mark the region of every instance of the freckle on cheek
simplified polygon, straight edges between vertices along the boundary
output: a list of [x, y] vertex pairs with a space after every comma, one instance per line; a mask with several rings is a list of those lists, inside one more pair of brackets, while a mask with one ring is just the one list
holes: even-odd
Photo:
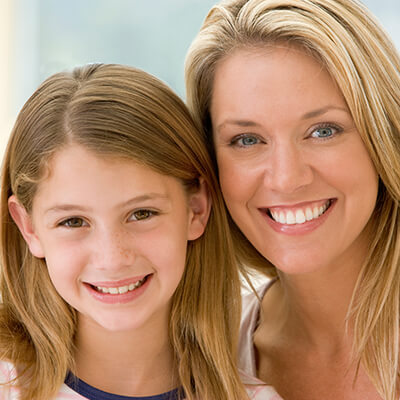
[[128, 258], [134, 255], [134, 250], [130, 248], [126, 248], [126, 243], [125, 245], [123, 244], [122, 235], [118, 235], [116, 238], [117, 250], [119, 254], [119, 256], [126, 258]]
[[133, 254], [133, 252], [129, 250], [127, 250], [121, 249], [120, 251], [120, 255], [127, 258]]

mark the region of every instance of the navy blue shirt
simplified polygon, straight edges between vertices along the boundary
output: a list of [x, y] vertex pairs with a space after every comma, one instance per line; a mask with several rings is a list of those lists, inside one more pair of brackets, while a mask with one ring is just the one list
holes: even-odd
[[109, 393], [100, 390], [93, 387], [76, 377], [71, 373], [69, 373], [64, 383], [76, 392], [90, 400], [178, 400], [184, 398], [179, 396], [179, 389], [175, 389], [171, 391], [161, 394], [152, 396], [140, 397], [123, 396]]

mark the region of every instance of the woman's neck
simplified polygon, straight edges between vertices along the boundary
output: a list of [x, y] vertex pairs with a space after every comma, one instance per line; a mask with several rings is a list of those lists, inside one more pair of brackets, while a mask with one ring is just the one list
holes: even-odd
[[[344, 279], [330, 277], [330, 279], [312, 279], [312, 277], [302, 277], [298, 279], [281, 275], [280, 281], [283, 304], [283, 314], [287, 319], [282, 322], [288, 335], [298, 342], [302, 340], [305, 344], [328, 351], [330, 346], [333, 352], [337, 352], [337, 347], [341, 347], [345, 338], [349, 336], [346, 333], [346, 324], [349, 308], [357, 277], [347, 277]], [[347, 329], [351, 329], [351, 324], [347, 324]]]
[[[279, 292], [276, 296], [281, 299], [281, 315], [277, 315], [278, 324], [283, 333], [287, 335], [288, 340], [293, 339], [298, 343], [302, 341], [311, 348], [328, 353], [332, 352], [336, 354], [341, 349], [349, 350], [352, 345], [352, 320], [347, 321], [349, 314], [349, 309], [354, 291], [364, 262], [368, 253], [370, 231], [366, 229], [347, 250], [328, 265], [320, 265], [310, 272], [301, 274], [287, 274], [278, 270], [280, 284], [274, 289]], [[267, 309], [271, 308], [272, 304], [267, 292], [263, 302], [265, 320], [268, 319]]]
[[322, 268], [307, 274], [289, 275], [279, 272], [279, 279], [271, 288], [263, 299], [261, 315], [263, 331], [267, 336], [276, 336], [284, 337], [288, 342], [292, 342], [323, 352], [331, 352], [335, 353], [342, 348], [351, 346], [351, 321], [346, 323], [350, 304], [362, 264], [362, 258], [347, 261], [342, 260], [337, 264], [328, 268]]
[[308, 274], [289, 275], [279, 272], [279, 278], [266, 293], [262, 302], [259, 325], [254, 335], [254, 342], [258, 376], [275, 386], [283, 398], [318, 398], [332, 398], [377, 399], [379, 396], [365, 371], [352, 356], [353, 338], [353, 325], [351, 319], [347, 320], [353, 294], [366, 253], [359, 253], [351, 257], [342, 258], [336, 263], [323, 268], [319, 268]]
[[150, 396], [166, 392], [177, 387], [178, 383], [172, 348], [168, 338], [168, 321], [163, 321], [145, 329], [141, 330], [118, 332], [108, 331], [84, 317], [80, 317], [75, 343], [76, 347], [75, 357], [76, 365], [76, 375], [88, 384], [109, 393], [128, 396]]

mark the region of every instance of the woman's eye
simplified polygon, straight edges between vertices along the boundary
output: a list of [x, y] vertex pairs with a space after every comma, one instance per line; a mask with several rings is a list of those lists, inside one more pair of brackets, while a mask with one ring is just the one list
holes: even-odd
[[323, 126], [318, 127], [312, 132], [310, 136], [313, 138], [315, 138], [328, 139], [332, 137], [336, 134], [340, 132], [340, 128], [331, 125]]
[[260, 139], [253, 135], [240, 135], [232, 140], [231, 143], [233, 145], [237, 145], [241, 147], [249, 147], [257, 144], [260, 143]]
[[156, 214], [154, 211], [146, 209], [142, 209], [140, 210], [134, 211], [131, 215], [129, 219], [132, 220], [136, 221], [148, 219], [149, 218]]
[[64, 226], [70, 228], [78, 228], [89, 225], [81, 218], [77, 217], [73, 217], [65, 220], [58, 224], [61, 226]]

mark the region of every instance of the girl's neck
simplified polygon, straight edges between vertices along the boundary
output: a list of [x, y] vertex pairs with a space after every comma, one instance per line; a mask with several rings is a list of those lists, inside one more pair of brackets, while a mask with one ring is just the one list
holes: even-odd
[[76, 365], [76, 375], [88, 384], [109, 393], [128, 396], [149, 396], [163, 393], [178, 387], [178, 382], [173, 353], [168, 337], [168, 321], [148, 329], [119, 332], [108, 331], [84, 317], [80, 317], [75, 341], [76, 345], [75, 359]]

